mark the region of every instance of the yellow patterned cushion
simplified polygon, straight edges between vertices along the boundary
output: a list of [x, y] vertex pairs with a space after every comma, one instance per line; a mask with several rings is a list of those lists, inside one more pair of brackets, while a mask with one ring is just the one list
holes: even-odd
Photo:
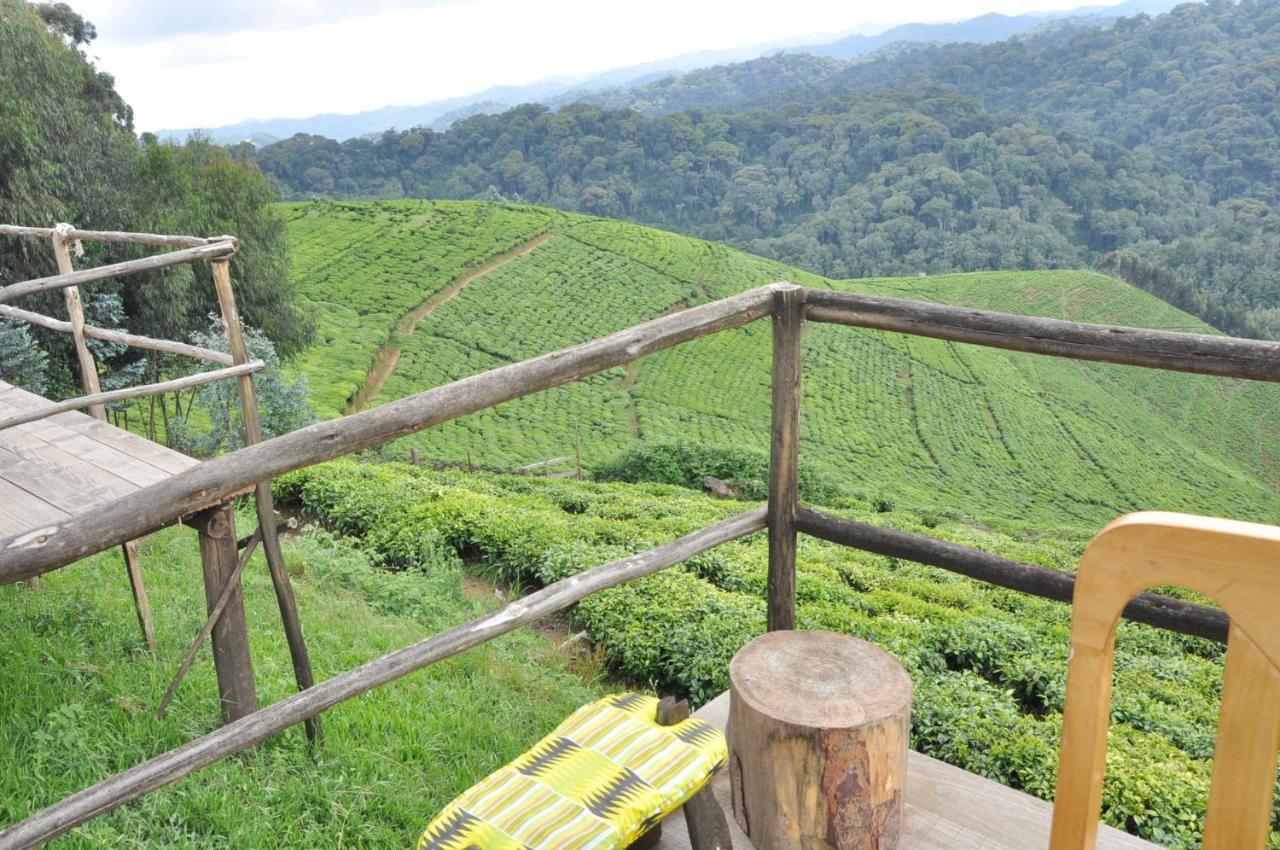
[[635, 693], [611, 696], [582, 707], [532, 749], [460, 795], [429, 824], [419, 840], [418, 850], [568, 850], [627, 847], [697, 792], [728, 759], [724, 734], [698, 717], [667, 727], [656, 723], [657, 698]]

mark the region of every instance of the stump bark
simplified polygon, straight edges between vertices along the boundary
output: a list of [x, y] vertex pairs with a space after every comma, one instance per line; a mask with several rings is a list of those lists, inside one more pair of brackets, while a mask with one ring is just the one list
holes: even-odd
[[755, 846], [775, 850], [889, 850], [897, 846], [901, 829], [912, 685], [904, 669], [892, 656], [872, 644], [845, 635], [816, 631], [777, 631], [758, 637], [737, 653], [730, 665], [731, 695], [728, 735], [734, 817]]

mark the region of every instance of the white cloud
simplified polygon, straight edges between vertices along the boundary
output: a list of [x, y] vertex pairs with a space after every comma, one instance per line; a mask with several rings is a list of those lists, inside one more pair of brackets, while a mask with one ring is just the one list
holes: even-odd
[[905, 0], [889, 6], [812, 0], [651, 0], [626, 4], [596, 0], [385, 0], [357, 4], [338, 0], [288, 0], [284, 2], [164, 3], [157, 0], [84, 0], [72, 4], [99, 27], [99, 39], [92, 47], [102, 69], [116, 76], [118, 89], [135, 110], [139, 129], [219, 126], [248, 118], [301, 117], [323, 112], [356, 112], [391, 104], [416, 104], [475, 92], [494, 85], [523, 84], [554, 76], [574, 76], [695, 52], [815, 34], [842, 32], [869, 21], [894, 22], [959, 19], [994, 10], [1010, 14], [1062, 6], [1060, 0]]

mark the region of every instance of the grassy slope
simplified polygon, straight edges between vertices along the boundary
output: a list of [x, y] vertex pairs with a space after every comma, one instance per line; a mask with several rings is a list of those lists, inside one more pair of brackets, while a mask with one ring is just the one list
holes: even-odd
[[[1089, 528], [1136, 507], [1194, 511], [1260, 520], [1279, 520], [1276, 388], [1067, 361], [821, 325], [808, 332], [802, 450], [853, 493], [981, 517]], [[662, 313], [778, 279], [1052, 316], [1201, 331], [1198, 321], [1123, 283], [1088, 272], [980, 273], [922, 279], [832, 282], [715, 244], [628, 224], [528, 208], [474, 203], [413, 201], [382, 204], [298, 205], [287, 206], [301, 292], [321, 306], [322, 341], [302, 358], [320, 415], [340, 414], [396, 318], [443, 285], [448, 277], [545, 230], [557, 234], [549, 243], [474, 282], [400, 341], [401, 359], [378, 401], [401, 397], [461, 377], [617, 330]], [[632, 371], [618, 370], [409, 437], [431, 457], [513, 466], [571, 452], [578, 422], [587, 461], [608, 457], [633, 439], [679, 439], [767, 447], [769, 328], [761, 323], [648, 358]]]
[[[242, 760], [232, 758], [77, 830], [57, 846], [202, 847], [408, 846], [431, 816], [455, 794], [529, 745], [593, 693], [541, 637], [527, 630], [374, 691], [325, 714], [326, 743], [317, 756], [309, 757], [300, 729], [275, 738]], [[0, 659], [0, 822], [6, 825], [89, 784], [217, 726], [216, 687], [207, 648], [185, 681], [165, 721], [152, 713], [186, 647], [204, 619], [195, 534], [170, 529], [145, 540], [142, 554], [161, 647], [155, 658], [142, 650], [117, 552], [110, 552], [46, 577], [34, 592], [20, 585], [0, 587], [0, 622], [6, 624]], [[323, 679], [473, 616], [485, 607], [462, 596], [460, 570], [391, 574], [373, 568], [364, 554], [321, 533], [289, 539], [285, 544], [317, 677]], [[292, 692], [292, 676], [272, 592], [259, 554], [246, 570], [249, 623], [261, 702], [277, 701]]]

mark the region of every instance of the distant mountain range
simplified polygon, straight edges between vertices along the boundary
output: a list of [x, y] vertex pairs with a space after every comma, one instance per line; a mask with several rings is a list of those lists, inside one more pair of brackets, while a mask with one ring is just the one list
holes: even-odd
[[[1092, 17], [1107, 19], [1144, 13], [1153, 14], [1171, 9], [1178, 0], [1129, 0], [1116, 6], [1086, 6], [1063, 11], [1010, 16], [993, 13], [962, 21], [946, 23], [907, 23], [874, 34], [854, 33], [826, 43], [796, 44], [783, 41], [693, 53], [578, 78], [553, 78], [525, 85], [498, 86], [470, 95], [407, 106], [390, 106], [353, 114], [323, 114], [302, 118], [251, 119], [231, 125], [199, 129], [220, 145], [246, 141], [262, 146], [299, 133], [328, 137], [338, 141], [421, 125], [444, 131], [456, 121], [478, 114], [494, 114], [523, 103], [542, 103], [557, 106], [651, 83], [657, 80], [724, 63], [745, 61], [778, 52], [801, 53], [844, 60], [867, 56], [895, 44], [968, 42], [982, 44], [1000, 41], [1067, 18]], [[160, 138], [182, 140], [198, 128], [156, 130]]]

